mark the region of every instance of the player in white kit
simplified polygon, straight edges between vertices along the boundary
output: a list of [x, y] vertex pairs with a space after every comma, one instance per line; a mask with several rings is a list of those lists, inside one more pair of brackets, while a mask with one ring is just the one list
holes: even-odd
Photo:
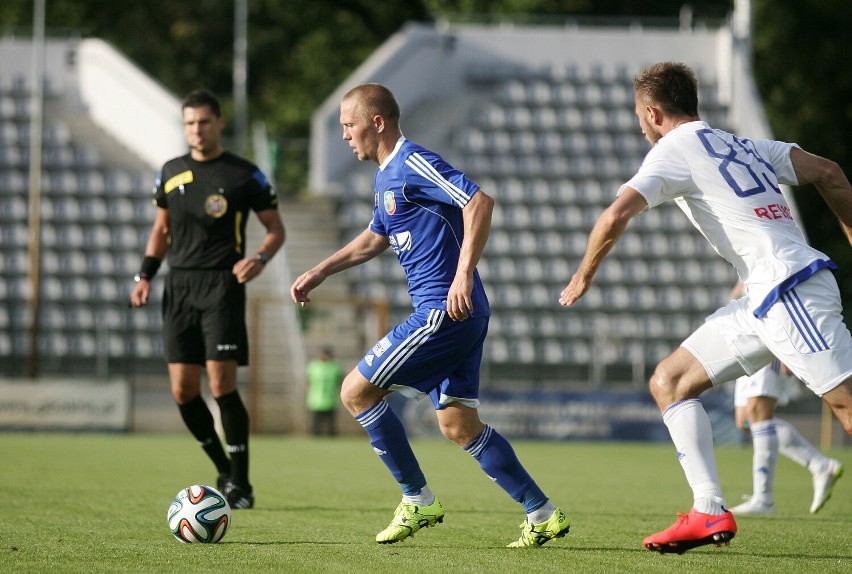
[[737, 532], [737, 524], [722, 494], [713, 449], [710, 421], [697, 396], [713, 385], [754, 373], [777, 357], [834, 411], [848, 433], [852, 434], [852, 337], [843, 322], [839, 290], [830, 269], [837, 267], [828, 257], [807, 244], [778, 185], [813, 184], [839, 219], [844, 232], [852, 243], [852, 186], [837, 163], [801, 150], [797, 145], [769, 140], [750, 140], [712, 128], [698, 117], [697, 78], [688, 65], [666, 62], [646, 68], [634, 81], [635, 111], [646, 139], [653, 145], [636, 175], [618, 190], [618, 195], [593, 226], [584, 257], [558, 301], [568, 307], [586, 293], [598, 268], [624, 231], [631, 218], [668, 200], [674, 200], [720, 255], [733, 265], [746, 288], [746, 294], [717, 311], [654, 370], [649, 386], [663, 416], [694, 497], [693, 508], [665, 530], [645, 538], [643, 544], [649, 550], [680, 553], [700, 545], [727, 543]]
[[789, 401], [796, 380], [777, 359], [753, 375], [736, 379], [734, 399], [736, 423], [739, 428], [750, 432], [753, 446], [753, 491], [746, 501], [731, 509], [734, 515], [763, 515], [775, 513], [774, 494], [774, 482], [777, 457], [779, 453], [808, 470], [812, 475], [814, 494], [810, 510], [811, 514], [818, 512], [830, 497], [835, 483], [845, 470], [839, 461], [823, 455], [788, 422], [774, 415], [776, 406], [783, 406]]
[[[777, 359], [750, 376], [745, 375], [736, 379], [734, 395], [735, 417], [737, 427], [750, 433], [753, 451], [752, 469], [753, 485], [752, 494], [742, 503], [730, 509], [734, 515], [766, 515], [775, 513], [774, 488], [777, 458], [780, 453], [808, 470], [812, 476], [814, 494], [810, 508], [811, 513], [817, 513], [830, 498], [835, 483], [842, 476], [844, 469], [840, 461], [823, 455], [788, 422], [775, 414], [776, 407], [787, 405], [797, 381], [787, 368]], [[732, 298], [740, 297], [744, 291], [744, 284], [738, 283], [731, 294]]]

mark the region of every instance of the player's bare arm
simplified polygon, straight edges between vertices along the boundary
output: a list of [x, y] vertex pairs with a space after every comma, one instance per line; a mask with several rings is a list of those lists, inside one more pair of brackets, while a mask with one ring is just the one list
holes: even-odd
[[295, 302], [303, 306], [311, 301], [308, 294], [329, 276], [372, 259], [386, 250], [390, 244], [387, 237], [375, 233], [369, 229], [365, 229], [362, 233], [338, 251], [310, 270], [299, 276], [294, 282], [290, 289], [291, 297]]
[[840, 166], [834, 161], [809, 153], [797, 148], [792, 148], [790, 155], [797, 178], [800, 184], [813, 184], [840, 221], [841, 225], [848, 240], [852, 245], [852, 187], [847, 177]]
[[275, 209], [268, 209], [257, 213], [259, 219], [266, 229], [266, 234], [257, 252], [242, 259], [234, 265], [232, 271], [239, 283], [245, 283], [260, 275], [266, 264], [277, 252], [283, 244], [285, 239], [285, 229], [279, 211]]
[[492, 198], [480, 189], [471, 199], [462, 211], [464, 226], [464, 237], [461, 247], [458, 265], [454, 279], [447, 296], [447, 311], [452, 320], [459, 321], [466, 319], [473, 310], [472, 295], [474, 282], [473, 273], [484, 250], [490, 231], [494, 202]]
[[633, 188], [627, 187], [601, 215], [595, 224], [590, 234], [585, 254], [577, 270], [566, 288], [562, 291], [559, 301], [562, 306], [571, 306], [586, 293], [591, 285], [593, 277], [605, 258], [619, 239], [631, 218], [637, 215], [647, 208], [647, 203], [644, 197]]
[[[162, 208], [158, 208], [145, 250], [145, 257], [153, 257], [161, 261], [164, 259], [168, 250], [169, 222], [169, 213], [167, 209]], [[148, 278], [141, 278], [134, 286], [130, 294], [130, 305], [135, 308], [146, 305], [149, 301], [151, 286]]]

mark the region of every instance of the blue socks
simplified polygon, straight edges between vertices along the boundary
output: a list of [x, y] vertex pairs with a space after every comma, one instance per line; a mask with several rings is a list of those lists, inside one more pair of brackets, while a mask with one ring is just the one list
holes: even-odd
[[[410, 446], [403, 426], [386, 401], [383, 400], [355, 417], [368, 434], [371, 446], [400, 485], [404, 496], [417, 496], [426, 486], [426, 480]], [[521, 464], [509, 442], [491, 427], [487, 426], [464, 450], [478, 461], [482, 470], [515, 500], [522, 504], [526, 512], [530, 514], [548, 503], [548, 499]]]
[[403, 425], [386, 401], [382, 400], [355, 417], [368, 434], [372, 446], [374, 450], [388, 468], [401, 487], [404, 495], [412, 496], [418, 494], [427, 483], [408, 441]]
[[482, 470], [515, 500], [521, 503], [528, 514], [532, 513], [548, 502], [547, 498], [519, 461], [512, 447], [507, 440], [490, 426], [486, 427], [464, 450], [478, 461]]

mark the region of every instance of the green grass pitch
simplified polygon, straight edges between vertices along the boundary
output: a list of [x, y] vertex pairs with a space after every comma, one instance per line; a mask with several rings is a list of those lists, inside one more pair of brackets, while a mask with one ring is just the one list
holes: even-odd
[[[817, 516], [808, 513], [812, 492], [809, 473], [784, 458], [779, 459], [776, 490], [776, 516], [739, 518], [739, 535], [726, 547], [707, 546], [679, 555], [658, 555], [641, 547], [642, 538], [673, 523], [676, 512], [690, 509], [691, 496], [670, 444], [545, 442], [513, 441], [518, 455], [545, 491], [570, 516], [572, 532], [540, 549], [506, 549], [505, 545], [519, 537], [523, 511], [480, 471], [475, 461], [451, 443], [440, 440], [414, 440], [414, 447], [433, 490], [438, 494], [446, 510], [445, 522], [396, 545], [376, 545], [374, 535], [388, 523], [401, 493], [364, 437], [331, 439], [277, 436], [252, 436], [252, 478], [258, 500], [254, 509], [234, 511], [230, 531], [218, 545], [183, 545], [172, 538], [166, 523], [166, 509], [177, 490], [194, 483], [213, 483], [215, 471], [189, 434], [171, 435], [26, 434], [0, 433], [0, 572], [176, 572], [433, 573], [594, 572], [749, 573], [852, 572], [852, 475], [840, 479], [827, 506]], [[726, 497], [734, 505], [750, 488], [751, 448], [727, 446], [716, 451]], [[852, 472], [852, 450], [832, 451]]]

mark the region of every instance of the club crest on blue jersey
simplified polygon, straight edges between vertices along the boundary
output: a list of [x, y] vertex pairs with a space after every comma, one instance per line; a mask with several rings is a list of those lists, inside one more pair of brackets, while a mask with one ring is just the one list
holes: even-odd
[[221, 218], [227, 211], [228, 203], [226, 198], [219, 194], [212, 194], [206, 198], [204, 206], [205, 206], [205, 212], [209, 215], [215, 218]]
[[385, 210], [389, 215], [393, 215], [396, 211], [396, 205], [394, 193], [391, 189], [384, 192], [383, 199], [384, 206]]
[[398, 254], [402, 252], [410, 250], [412, 247], [412, 237], [410, 231], [405, 231], [400, 233], [389, 236], [389, 241], [392, 248], [395, 253]]

